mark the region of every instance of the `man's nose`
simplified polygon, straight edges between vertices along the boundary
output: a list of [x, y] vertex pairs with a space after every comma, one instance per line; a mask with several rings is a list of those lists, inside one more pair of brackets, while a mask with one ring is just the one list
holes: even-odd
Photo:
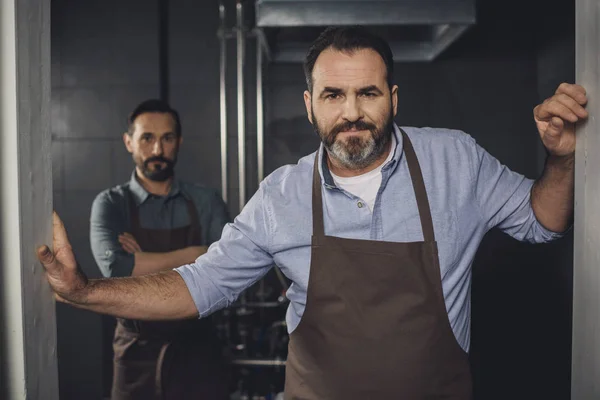
[[152, 153], [155, 155], [162, 155], [163, 153], [163, 148], [162, 144], [160, 140], [157, 140], [154, 144]]
[[359, 120], [363, 117], [360, 105], [356, 98], [350, 95], [345, 102], [342, 115], [343, 119], [344, 119], [350, 122], [355, 122]]

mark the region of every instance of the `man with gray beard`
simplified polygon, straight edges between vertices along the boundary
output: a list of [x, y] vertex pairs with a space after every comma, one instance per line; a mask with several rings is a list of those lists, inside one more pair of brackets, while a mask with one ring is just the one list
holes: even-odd
[[553, 96], [534, 109], [534, 119], [548, 156], [543, 174], [535, 181], [509, 170], [463, 132], [445, 129], [400, 127], [392, 123], [398, 106], [398, 88], [393, 82], [393, 59], [389, 44], [359, 27], [326, 29], [309, 49], [304, 66], [308, 89], [303, 93], [308, 117], [322, 141], [320, 148], [294, 165], [284, 166], [269, 175], [232, 225], [226, 227], [220, 240], [194, 262], [160, 274], [116, 280], [87, 280], [78, 267], [60, 219], [55, 215], [54, 250], [42, 245], [37, 251], [50, 283], [60, 300], [88, 310], [139, 319], [173, 319], [203, 317], [234, 302], [241, 292], [263, 276], [274, 262], [293, 283], [286, 294], [290, 301], [286, 319], [290, 338], [286, 372], [285, 399], [471, 399], [472, 387], [467, 355], [469, 347], [471, 265], [482, 237], [495, 226], [519, 240], [538, 243], [558, 239], [568, 228], [572, 219], [575, 136], [574, 123], [587, 118], [585, 89], [578, 85], [562, 84]]

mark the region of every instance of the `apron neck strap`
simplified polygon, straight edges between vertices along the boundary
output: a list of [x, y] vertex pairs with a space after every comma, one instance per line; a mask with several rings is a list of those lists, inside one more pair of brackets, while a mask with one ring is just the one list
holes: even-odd
[[[317, 151], [314, 164], [313, 171], [312, 205], [313, 231], [313, 235], [319, 237], [324, 237], [324, 224], [321, 185], [321, 180], [318, 168], [319, 159], [321, 159], [319, 151]], [[326, 150], [323, 148], [322, 157]]]
[[403, 147], [416, 199], [421, 222], [422, 230], [425, 242], [434, 242], [435, 240], [434, 232], [430, 207], [421, 169], [415, 152], [411, 142], [407, 134], [401, 129], [403, 141]]
[[[435, 240], [433, 225], [428, 198], [420, 166], [415, 152], [411, 142], [407, 134], [400, 128], [403, 141], [403, 147], [415, 195], [425, 242], [434, 242]], [[313, 236], [324, 237], [324, 225], [321, 182], [321, 178], [318, 169], [318, 164], [326, 150], [323, 147], [323, 154], [320, 155], [318, 150], [316, 155], [313, 170], [312, 206], [313, 224]]]

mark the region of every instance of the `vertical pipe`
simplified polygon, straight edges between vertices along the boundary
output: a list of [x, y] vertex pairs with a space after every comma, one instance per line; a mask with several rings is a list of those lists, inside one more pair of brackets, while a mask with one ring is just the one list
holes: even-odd
[[237, 50], [237, 97], [238, 119], [237, 123], [238, 127], [238, 152], [239, 198], [239, 211], [241, 211], [245, 205], [245, 186], [246, 182], [245, 171], [245, 148], [246, 144], [245, 125], [244, 79], [245, 35], [243, 23], [243, 9], [242, 0], [236, 0], [236, 28]]
[[[245, 47], [245, 37], [243, 15], [243, 7], [242, 0], [236, 0], [236, 32], [237, 54], [237, 96], [238, 118], [237, 122], [238, 128], [238, 168], [239, 190], [239, 212], [241, 212], [245, 205], [245, 186], [246, 182], [245, 167], [245, 148], [246, 144], [245, 125], [244, 79]], [[240, 301], [242, 305], [241, 312], [245, 312], [246, 296], [246, 291], [242, 291]]]
[[220, 50], [220, 137], [221, 159], [221, 193], [223, 200], [227, 203], [228, 186], [227, 167], [227, 119], [226, 96], [226, 52], [227, 48], [226, 27], [226, 12], [224, 3], [220, 0], [219, 7], [220, 30], [219, 34]]
[[168, 41], [169, 37], [169, 0], [159, 0], [158, 8], [159, 10], [158, 33], [159, 45], [158, 49], [159, 61], [159, 76], [160, 98], [164, 101], [169, 102], [169, 45]]
[[257, 134], [257, 155], [258, 183], [260, 184], [264, 177], [264, 124], [263, 120], [264, 116], [263, 97], [263, 49], [262, 36], [259, 31], [256, 36], [257, 40], [256, 47], [257, 51], [256, 58], [256, 90]]

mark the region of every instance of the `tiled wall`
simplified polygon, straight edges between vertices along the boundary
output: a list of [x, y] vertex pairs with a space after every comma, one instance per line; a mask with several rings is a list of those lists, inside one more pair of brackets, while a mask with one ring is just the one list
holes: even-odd
[[[89, 217], [91, 202], [100, 191], [126, 180], [131, 172], [131, 158], [124, 148], [121, 137], [126, 128], [126, 115], [142, 99], [158, 96], [158, 33], [157, 2], [138, 1], [79, 1], [53, 0], [52, 5], [52, 134], [55, 207], [65, 222], [79, 262], [86, 273], [94, 277], [101, 276], [90, 252], [89, 239]], [[101, 316], [60, 305], [57, 310], [59, 351], [59, 366], [61, 399], [100, 399], [102, 395], [102, 336], [103, 328]]]

